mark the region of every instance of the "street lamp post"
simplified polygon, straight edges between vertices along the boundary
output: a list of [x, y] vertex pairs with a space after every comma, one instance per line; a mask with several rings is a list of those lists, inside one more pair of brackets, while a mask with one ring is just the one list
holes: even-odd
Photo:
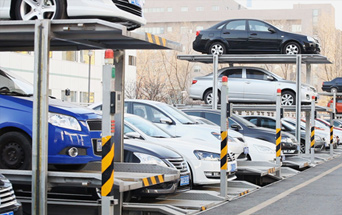
[[90, 102], [90, 87], [91, 71], [91, 58], [93, 54], [94, 53], [90, 50], [88, 51], [89, 63], [88, 78], [88, 105]]

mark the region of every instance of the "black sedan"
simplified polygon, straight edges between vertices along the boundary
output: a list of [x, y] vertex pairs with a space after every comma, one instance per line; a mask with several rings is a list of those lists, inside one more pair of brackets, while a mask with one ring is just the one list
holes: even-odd
[[[229, 119], [229, 128], [237, 131], [246, 136], [259, 139], [270, 142], [275, 144], [275, 139], [276, 135], [274, 129], [262, 128], [258, 127], [240, 116], [233, 114]], [[213, 122], [218, 125], [220, 125], [220, 110], [200, 109], [183, 109], [184, 112], [190, 115], [203, 117]], [[281, 146], [284, 154], [294, 154], [298, 153], [298, 144], [296, 138], [291, 134], [286, 132], [282, 132]]]
[[267, 54], [271, 53], [292, 54], [320, 54], [320, 47], [317, 40], [309, 36], [291, 33], [280, 30], [270, 24], [260, 20], [250, 19], [233, 19], [229, 20], [223, 21], [207, 29], [198, 31], [196, 33], [196, 38], [193, 44], [193, 49], [198, 52], [210, 54], [221, 54], [236, 53], [241, 54], [250, 53]]
[[331, 81], [326, 81], [322, 83], [322, 90], [324, 91], [333, 93], [342, 92], [342, 77], [338, 77], [336, 78]]

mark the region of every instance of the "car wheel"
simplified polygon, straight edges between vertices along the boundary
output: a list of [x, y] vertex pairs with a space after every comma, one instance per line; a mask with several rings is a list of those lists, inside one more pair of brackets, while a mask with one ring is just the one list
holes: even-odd
[[305, 153], [305, 141], [301, 141], [300, 144], [300, 149], [301, 153]]
[[293, 92], [289, 91], [284, 91], [283, 93], [282, 91], [281, 100], [281, 105], [287, 106], [291, 105], [295, 105], [296, 101], [295, 103], [295, 94]]
[[[15, 19], [20, 20], [25, 20], [46, 19], [62, 19], [67, 17], [66, 14], [66, 7], [65, 0], [47, 0], [43, 1], [35, 0], [18, 0], [15, 5]], [[44, 2], [43, 4], [39, 4], [40, 2]]]
[[331, 88], [331, 93], [337, 93], [337, 88]]
[[286, 44], [285, 45], [283, 48], [283, 54], [292, 55], [301, 54], [301, 48], [299, 44], [295, 42], [290, 42]]
[[211, 54], [215, 55], [219, 55], [226, 54], [226, 49], [223, 43], [219, 42], [215, 42], [210, 45], [208, 53]]
[[54, 164], [56, 165], [52, 165], [58, 170], [79, 170], [83, 169], [86, 165], [87, 164], [64, 164], [66, 165], [60, 164]]
[[[205, 104], [212, 104], [213, 100], [213, 94], [212, 90], [208, 90], [205, 94], [204, 96], [204, 100]], [[218, 102], [220, 105], [221, 100], [220, 102], [220, 91], [218, 94]]]
[[0, 169], [17, 169], [26, 170], [31, 169], [32, 158], [31, 151], [32, 153], [31, 140], [27, 136], [22, 133], [18, 132], [7, 132], [0, 136]]

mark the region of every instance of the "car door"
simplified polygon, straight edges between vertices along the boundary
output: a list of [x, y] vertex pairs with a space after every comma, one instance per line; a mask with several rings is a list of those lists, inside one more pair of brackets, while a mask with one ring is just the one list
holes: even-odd
[[229, 86], [228, 93], [228, 99], [234, 101], [242, 101], [243, 99], [243, 94], [244, 92], [242, 82], [243, 84], [242, 73], [242, 68], [229, 68], [225, 70], [219, 75], [219, 77], [220, 87], [221, 85], [223, 75], [228, 77], [228, 88]]
[[261, 70], [259, 70], [251, 68], [247, 68], [246, 71], [246, 79], [244, 79], [244, 84], [243, 82], [244, 90], [244, 94], [243, 96], [244, 100], [248, 101], [261, 102], [267, 102], [274, 101], [274, 97], [276, 93], [275, 91], [276, 87], [276, 81], [270, 80], [270, 76]]
[[339, 92], [342, 92], [342, 78], [337, 78], [335, 82], [335, 84]]
[[[249, 20], [248, 23], [248, 38], [247, 47], [250, 51], [257, 52], [275, 52], [279, 51], [281, 40], [278, 33], [277, 29], [270, 25], [264, 22], [256, 20]], [[274, 29], [272, 30], [270, 32], [270, 29]]]
[[225, 40], [226, 40], [229, 45], [228, 52], [235, 51], [239, 51], [243, 50], [247, 48], [246, 45], [247, 39], [246, 20], [232, 20], [227, 23], [222, 29], [221, 33], [221, 37]]

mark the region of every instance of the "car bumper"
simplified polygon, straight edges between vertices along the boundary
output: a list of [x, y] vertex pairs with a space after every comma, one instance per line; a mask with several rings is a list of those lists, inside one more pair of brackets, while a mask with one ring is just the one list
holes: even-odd
[[20, 202], [15, 203], [17, 204], [4, 208], [0, 209], [0, 214], [9, 215], [23, 215], [22, 206]]
[[320, 45], [318, 43], [312, 42], [304, 42], [303, 49], [303, 53], [306, 54], [320, 54]]

